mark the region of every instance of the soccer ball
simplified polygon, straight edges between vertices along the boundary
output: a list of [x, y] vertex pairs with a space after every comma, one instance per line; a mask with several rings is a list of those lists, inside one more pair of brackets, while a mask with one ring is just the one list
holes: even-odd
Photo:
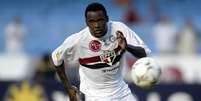
[[142, 88], [149, 88], [154, 86], [159, 83], [159, 79], [161, 74], [161, 67], [159, 65], [153, 58], [149, 57], [143, 57], [145, 58], [141, 58], [136, 61], [132, 66], [131, 75], [131, 77], [134, 83], [138, 86]]

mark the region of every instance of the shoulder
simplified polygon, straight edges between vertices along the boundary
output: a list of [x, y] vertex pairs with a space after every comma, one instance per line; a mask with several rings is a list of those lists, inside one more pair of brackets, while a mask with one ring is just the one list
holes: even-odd
[[126, 26], [123, 22], [115, 21], [109, 21], [109, 24], [113, 26], [122, 27], [126, 27]]
[[86, 34], [88, 29], [86, 28], [83, 29], [79, 32], [72, 34], [68, 37], [65, 39], [64, 43], [70, 43], [68, 42], [75, 43], [76, 43], [82, 39], [86, 37], [84, 36], [88, 35]]
[[130, 29], [127, 27], [128, 26], [123, 23], [118, 21], [109, 21], [109, 26], [114, 29], [124, 31]]
[[116, 21], [111, 21], [110, 20], [109, 25], [112, 29], [118, 30], [124, 32], [126, 32], [130, 30], [130, 29], [127, 25], [122, 22]]
[[67, 36], [66, 40], [71, 39], [79, 39], [85, 37], [87, 34], [86, 35], [88, 28], [85, 28], [80, 31], [76, 33], [72, 34], [68, 37]]

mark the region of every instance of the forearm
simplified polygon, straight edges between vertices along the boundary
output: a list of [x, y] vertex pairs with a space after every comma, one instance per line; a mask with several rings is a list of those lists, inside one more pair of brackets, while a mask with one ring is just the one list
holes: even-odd
[[66, 74], [65, 75], [65, 71], [64, 62], [61, 62], [63, 63], [59, 66], [55, 66], [56, 70], [57, 73], [60, 79], [63, 84], [64, 87], [67, 93], [68, 92], [69, 94], [69, 89], [71, 89], [71, 85], [69, 80]]
[[139, 58], [146, 57], [147, 55], [144, 48], [136, 46], [133, 46], [128, 44], [126, 48], [126, 50], [136, 57]]

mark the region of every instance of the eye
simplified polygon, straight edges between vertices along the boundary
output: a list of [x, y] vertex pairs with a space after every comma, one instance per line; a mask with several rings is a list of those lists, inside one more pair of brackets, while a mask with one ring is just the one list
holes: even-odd
[[100, 18], [99, 20], [98, 18], [98, 22], [102, 22], [106, 20], [104, 18]]
[[96, 21], [94, 20], [88, 20], [88, 22], [92, 23]]
[[105, 19], [102, 18], [100, 19], [97, 20], [99, 21], [103, 21]]

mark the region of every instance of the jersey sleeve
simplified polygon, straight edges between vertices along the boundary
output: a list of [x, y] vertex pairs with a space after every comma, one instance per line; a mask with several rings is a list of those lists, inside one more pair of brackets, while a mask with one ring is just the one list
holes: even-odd
[[76, 61], [78, 58], [79, 53], [78, 50], [78, 44], [79, 36], [78, 34], [74, 34], [72, 35], [65, 40], [61, 45], [52, 52], [52, 59], [55, 66], [57, 66], [61, 65], [63, 61]]
[[125, 39], [126, 37], [127, 43], [127, 44], [135, 46], [138, 46], [144, 48], [147, 54], [150, 54], [151, 52], [151, 51], [139, 36], [132, 30], [124, 24], [122, 23], [123, 28], [123, 32]]

